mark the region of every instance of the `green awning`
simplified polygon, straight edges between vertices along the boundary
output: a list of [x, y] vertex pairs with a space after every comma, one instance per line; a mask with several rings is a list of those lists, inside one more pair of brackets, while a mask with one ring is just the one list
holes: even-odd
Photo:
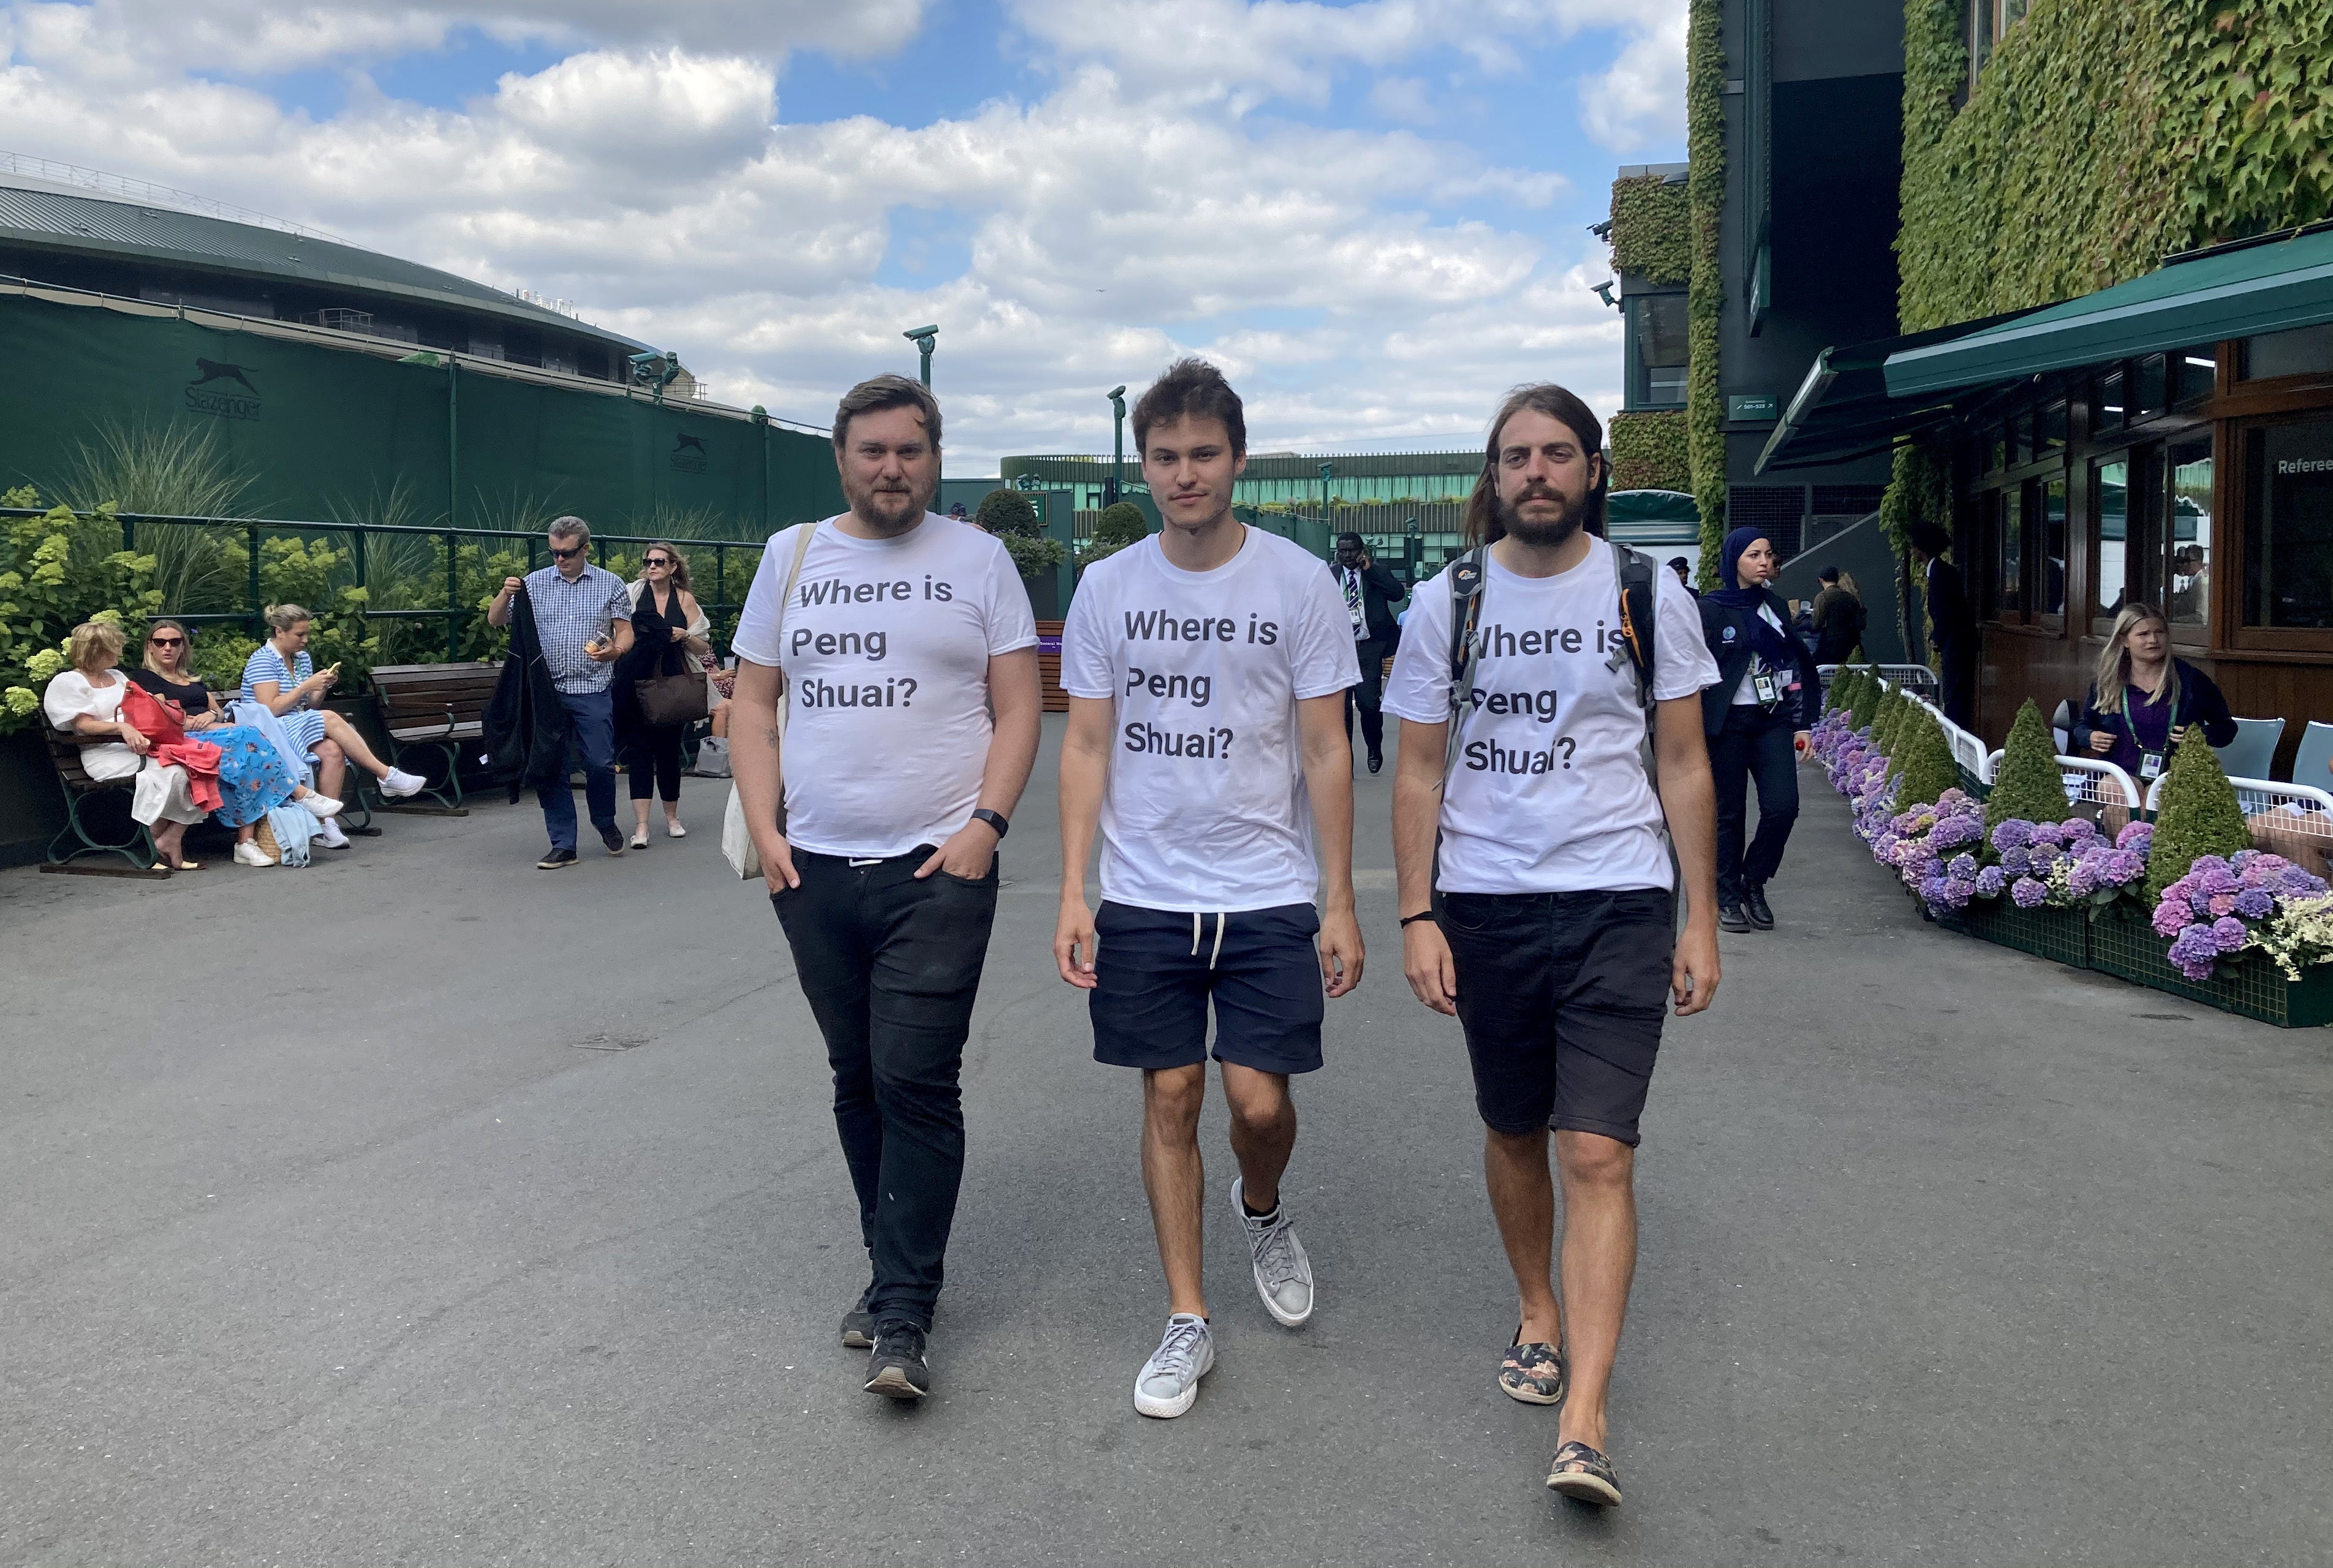
[[1674, 522], [1698, 526], [1700, 516], [1695, 500], [1690, 493], [1661, 489], [1643, 489], [1611, 492], [1607, 498], [1607, 517], [1614, 522]]
[[1915, 398], [2113, 360], [2333, 321], [2333, 225], [2320, 225], [2285, 234], [2197, 252], [2140, 278], [1943, 341], [1889, 354], [1883, 368], [1886, 391], [1893, 398]]
[[1896, 356], [2020, 320], [2021, 311], [1887, 339], [1828, 348], [1819, 354], [1757, 461], [1753, 473], [1839, 464], [1879, 454], [1952, 421], [1961, 405], [1990, 393], [1991, 385], [1954, 395], [1892, 397], [1883, 371]]

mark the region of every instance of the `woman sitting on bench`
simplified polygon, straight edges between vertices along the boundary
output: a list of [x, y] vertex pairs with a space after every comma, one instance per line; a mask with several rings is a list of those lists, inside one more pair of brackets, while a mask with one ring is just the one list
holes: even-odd
[[342, 802], [318, 794], [293, 775], [273, 741], [260, 730], [230, 722], [219, 711], [219, 700], [190, 668], [190, 634], [181, 622], [163, 617], [149, 626], [141, 669], [128, 672], [128, 679], [160, 700], [178, 704], [187, 737], [218, 747], [221, 752], [219, 782], [223, 803], [214, 815], [220, 823], [236, 829], [235, 858], [239, 865], [264, 866], [273, 864], [256, 843], [256, 827], [270, 808], [296, 801], [320, 818], [328, 818], [341, 811]]
[[[425, 786], [424, 779], [382, 763], [343, 716], [321, 706], [338, 677], [338, 664], [317, 673], [306, 647], [313, 616], [301, 606], [289, 604], [267, 607], [266, 617], [272, 636], [249, 656], [243, 673], [242, 697], [261, 703], [280, 719], [292, 741], [315, 763], [317, 787], [324, 796], [339, 798], [346, 760], [352, 760], [380, 780], [382, 795], [393, 798], [414, 795]], [[349, 841], [336, 822], [327, 817], [317, 838], [328, 848], [347, 847]]]
[[72, 665], [52, 678], [43, 694], [43, 710], [52, 726], [82, 741], [82, 767], [92, 780], [133, 779], [132, 818], [150, 830], [158, 856], [155, 869], [199, 869], [182, 856], [186, 827], [204, 819], [205, 810], [194, 803], [186, 766], [162, 763], [152, 756], [154, 741], [120, 717], [122, 700], [130, 684], [117, 665], [125, 645], [122, 630], [110, 622], [90, 621], [73, 627], [66, 650]]

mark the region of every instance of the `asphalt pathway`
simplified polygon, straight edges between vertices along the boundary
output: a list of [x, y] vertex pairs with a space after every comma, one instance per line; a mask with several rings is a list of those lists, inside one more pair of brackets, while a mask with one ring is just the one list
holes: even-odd
[[834, 1324], [864, 1277], [817, 1042], [764, 898], [719, 862], [716, 784], [687, 783], [688, 840], [542, 875], [537, 813], [492, 801], [465, 818], [389, 817], [386, 834], [305, 873], [214, 868], [159, 884], [0, 875], [0, 1563], [2233, 1563], [2333, 1561], [2326, 1466], [2333, 1454], [2333, 1035], [2274, 1029], [1923, 927], [1816, 788], [1775, 898], [1780, 932], [1728, 938], [1718, 1008], [1669, 1032], [1639, 1161], [1644, 1250], [1612, 1404], [1625, 1508], [1599, 1515], [1543, 1490], [1556, 1420], [1494, 1391], [1513, 1296], [1481, 1191], [1478, 1131], [1457, 1028], [1418, 1009], [1401, 982], [1387, 830], [1390, 776], [1361, 781], [1359, 884], [1371, 965], [1358, 994], [1331, 1006], [1328, 1068], [1299, 1085], [1302, 1133], [1286, 1190], [1320, 1281], [1313, 1324], [1280, 1331], [1254, 1298], [1224, 1192], [1233, 1174], [1219, 1099], [1208, 1108], [1210, 1287], [1220, 1358], [1192, 1414], [1167, 1423], [1135, 1415], [1129, 1384], [1165, 1315], [1137, 1162], [1136, 1083], [1091, 1062], [1082, 1006], [1051, 972], [1053, 722], [1017, 829], [965, 1076], [972, 1149], [926, 1404], [905, 1410], [860, 1392]]

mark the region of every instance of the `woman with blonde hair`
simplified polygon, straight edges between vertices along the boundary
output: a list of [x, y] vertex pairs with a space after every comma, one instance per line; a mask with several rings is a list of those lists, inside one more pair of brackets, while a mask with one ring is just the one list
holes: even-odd
[[2083, 712], [2069, 731], [2069, 750], [2112, 761], [2144, 785], [2162, 773], [2172, 752], [2198, 724], [2205, 742], [2217, 748], [2232, 743], [2239, 731], [2222, 692], [2206, 674], [2171, 654], [2168, 625], [2163, 614], [2149, 604], [2132, 602], [2120, 610], [2105, 646]]
[[182, 852], [185, 828], [206, 817], [205, 809], [194, 802], [187, 767], [156, 757], [157, 741], [121, 716], [122, 703], [131, 685], [118, 666], [126, 642], [121, 628], [110, 621], [90, 620], [73, 627], [67, 645], [68, 667], [51, 679], [43, 695], [43, 707], [52, 727], [78, 740], [84, 770], [94, 780], [133, 779], [132, 818], [149, 830], [158, 855], [155, 869], [199, 870], [199, 863], [186, 861]]
[[175, 711], [186, 736], [220, 749], [219, 784], [223, 804], [213, 814], [221, 824], [236, 829], [235, 862], [258, 867], [276, 864], [261, 850], [256, 840], [257, 827], [269, 809], [294, 801], [322, 820], [340, 812], [342, 802], [322, 796], [293, 775], [272, 738], [256, 728], [235, 724], [223, 711], [220, 700], [191, 668], [191, 634], [181, 621], [165, 617], [149, 624], [140, 669], [128, 672], [129, 680]]
[[[379, 780], [382, 795], [394, 799], [416, 794], [426, 785], [424, 779], [382, 763], [343, 716], [322, 706], [339, 676], [338, 664], [317, 673], [306, 647], [314, 617], [297, 604], [268, 606], [265, 615], [272, 636], [248, 657], [242, 676], [241, 697], [262, 703], [279, 719], [293, 742], [316, 768], [316, 787], [323, 796], [339, 799], [345, 763], [351, 760]], [[337, 822], [326, 817], [317, 839], [330, 848], [346, 847], [349, 842]]]
[[636, 819], [630, 847], [648, 848], [651, 796], [661, 795], [668, 837], [686, 836], [677, 816], [682, 743], [687, 722], [652, 723], [640, 707], [636, 684], [652, 678], [686, 676], [702, 683], [706, 676], [701, 660], [710, 655], [709, 622], [691, 592], [686, 559], [668, 541], [657, 541], [644, 549], [639, 578], [629, 587], [633, 608], [631, 648], [619, 663], [612, 686], [618, 746], [624, 761]]

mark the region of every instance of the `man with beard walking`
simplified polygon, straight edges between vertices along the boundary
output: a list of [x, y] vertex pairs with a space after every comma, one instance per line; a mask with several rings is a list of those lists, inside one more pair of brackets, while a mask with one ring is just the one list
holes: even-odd
[[1034, 761], [1042, 710], [1031, 603], [1004, 546], [974, 526], [927, 512], [939, 471], [941, 412], [927, 388], [893, 374], [861, 383], [840, 400], [832, 435], [847, 512], [772, 536], [733, 639], [739, 659], [731, 725], [735, 789], [834, 1075], [836, 1123], [854, 1187], [873, 1277], [840, 1324], [845, 1346], [873, 1348], [865, 1389], [894, 1399], [918, 1400], [931, 1387], [926, 1351], [965, 1155], [958, 1076], [999, 891], [996, 851]]
[[[1403, 722], [1395, 787], [1394, 835], [1407, 979], [1422, 1003], [1462, 1021], [1483, 1118], [1488, 1193], [1519, 1290], [1519, 1326], [1496, 1373], [1501, 1390], [1522, 1402], [1564, 1405], [1548, 1487], [1607, 1506], [1621, 1501], [1608, 1437], [1606, 1397], [1635, 1263], [1633, 1152], [1670, 994], [1681, 1017], [1707, 1008], [1719, 980], [1714, 891], [1714, 794], [1698, 692], [1717, 676], [1693, 599], [1669, 570], [1585, 531], [1606, 488], [1601, 426], [1582, 401], [1560, 386], [1519, 387], [1496, 412], [1466, 520], [1470, 551], [1417, 590], [1384, 706]], [[1550, 1276], [1555, 1252], [1550, 1129], [1564, 1197], [1560, 1303]], [[1681, 933], [1673, 923], [1679, 870], [1687, 904]]]

